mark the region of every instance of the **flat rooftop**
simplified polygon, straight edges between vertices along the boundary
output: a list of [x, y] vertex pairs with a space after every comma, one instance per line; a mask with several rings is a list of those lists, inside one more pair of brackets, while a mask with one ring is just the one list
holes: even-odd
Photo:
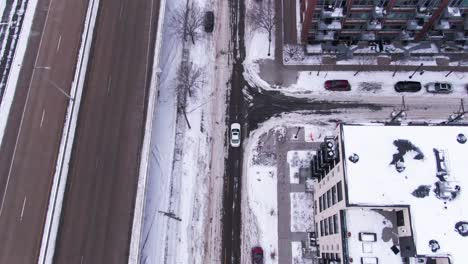
[[[468, 199], [466, 191], [468, 187], [468, 143], [461, 144], [457, 140], [457, 136], [462, 133], [468, 137], [468, 126], [393, 126], [371, 125], [343, 125], [342, 127], [342, 143], [344, 147], [345, 185], [347, 189], [346, 199], [350, 205], [387, 206], [408, 206], [410, 210], [414, 241], [418, 255], [435, 256], [451, 255], [453, 262], [457, 264], [468, 259], [468, 236], [462, 236], [455, 228], [456, 224], [462, 221], [468, 221]], [[441, 248], [434, 253], [429, 246], [430, 240], [436, 240]], [[359, 157], [357, 162], [350, 161], [349, 157], [355, 154]]]
[[[355, 208], [346, 210], [346, 230], [353, 235], [347, 238], [348, 254], [356, 263], [362, 263], [363, 260], [368, 259], [378, 259], [377, 263], [405, 264], [400, 254], [395, 254], [391, 249], [391, 247], [398, 244], [397, 230], [396, 221], [387, 216], [391, 214], [383, 211], [374, 210], [370, 210], [366, 208]], [[366, 241], [366, 239], [359, 239], [359, 233], [366, 234], [375, 234], [375, 241]]]

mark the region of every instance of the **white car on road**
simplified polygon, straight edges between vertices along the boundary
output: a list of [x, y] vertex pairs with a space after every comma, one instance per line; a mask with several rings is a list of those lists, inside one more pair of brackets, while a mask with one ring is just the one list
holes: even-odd
[[433, 82], [425, 85], [427, 92], [434, 93], [450, 93], [454, 90], [453, 89], [451, 84], [446, 82]]
[[241, 127], [239, 123], [232, 123], [230, 129], [230, 143], [232, 147], [239, 147], [241, 143], [241, 130], [240, 132]]

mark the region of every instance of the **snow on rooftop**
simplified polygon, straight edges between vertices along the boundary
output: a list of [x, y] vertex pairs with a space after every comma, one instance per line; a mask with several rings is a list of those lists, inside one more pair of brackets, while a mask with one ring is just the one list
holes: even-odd
[[[403, 264], [403, 261], [400, 254], [394, 254], [391, 248], [394, 244], [392, 236], [396, 231], [396, 226], [382, 214], [376, 211], [365, 208], [363, 209], [346, 209], [346, 221], [347, 231], [351, 233], [351, 236], [347, 238], [349, 257], [353, 258], [357, 263], [361, 263], [361, 259], [370, 259], [377, 258], [379, 263]], [[360, 232], [364, 238], [368, 234], [375, 234], [375, 241], [360, 241], [359, 236]]]
[[[441, 255], [451, 255], [455, 264], [468, 259], [468, 236], [463, 237], [455, 231], [455, 224], [460, 221], [468, 221], [468, 198], [465, 190], [468, 186], [467, 168], [468, 160], [468, 143], [462, 144], [457, 141], [457, 136], [461, 133], [468, 136], [468, 127], [462, 126], [371, 126], [343, 125], [342, 134], [343, 138], [345, 161], [345, 181], [348, 193], [347, 199], [350, 204], [363, 205], [409, 205], [417, 254], [430, 256]], [[428, 245], [430, 240], [437, 240], [441, 249], [434, 253], [430, 249]], [[436, 195], [436, 183], [441, 184], [445, 184], [446, 192]], [[355, 163], [349, 161], [348, 157], [354, 153], [359, 156], [359, 161]], [[413, 194], [417, 188], [428, 191], [419, 192], [423, 198], [418, 198]], [[401, 172], [397, 172], [397, 166], [391, 162], [404, 165], [405, 169]], [[400, 154], [396, 148], [400, 145]], [[410, 151], [405, 153], [405, 147]]]

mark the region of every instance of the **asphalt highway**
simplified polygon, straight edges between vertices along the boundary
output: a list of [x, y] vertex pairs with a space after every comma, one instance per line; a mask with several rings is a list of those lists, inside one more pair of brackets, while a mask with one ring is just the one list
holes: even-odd
[[65, 118], [65, 113], [69, 100], [56, 87], [69, 92], [74, 74], [87, 5], [87, 1], [63, 0], [39, 0], [25, 57], [23, 62], [19, 80], [0, 151], [0, 196], [1, 200], [0, 217], [0, 240], [3, 244], [0, 248], [0, 263], [14, 264], [19, 263], [35, 263], [38, 257], [49, 196], [55, 169], [56, 160]]
[[143, 138], [146, 105], [149, 85], [159, 8], [159, 0], [101, 0], [87, 75], [70, 166], [60, 227], [58, 236], [54, 263], [80, 264], [127, 263], [138, 175], [141, 145]]

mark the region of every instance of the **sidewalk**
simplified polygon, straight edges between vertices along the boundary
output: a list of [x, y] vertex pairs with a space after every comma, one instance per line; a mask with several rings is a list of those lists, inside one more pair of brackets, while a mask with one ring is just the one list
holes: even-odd
[[290, 178], [289, 165], [287, 159], [287, 155], [288, 151], [297, 150], [314, 150], [318, 148], [320, 143], [312, 142], [305, 142], [304, 137], [304, 129], [301, 129], [296, 140], [291, 139], [296, 132], [296, 128], [289, 127], [287, 130], [284, 142], [282, 142], [276, 145], [276, 152], [278, 156], [277, 165], [277, 171], [278, 183], [277, 188], [278, 194], [277, 198], [278, 204], [278, 258], [279, 263], [291, 263], [292, 259], [292, 247], [291, 242], [295, 241], [299, 242], [308, 238], [307, 232], [291, 232], [291, 193], [296, 193], [305, 192], [305, 183], [296, 184], [292, 184]]

